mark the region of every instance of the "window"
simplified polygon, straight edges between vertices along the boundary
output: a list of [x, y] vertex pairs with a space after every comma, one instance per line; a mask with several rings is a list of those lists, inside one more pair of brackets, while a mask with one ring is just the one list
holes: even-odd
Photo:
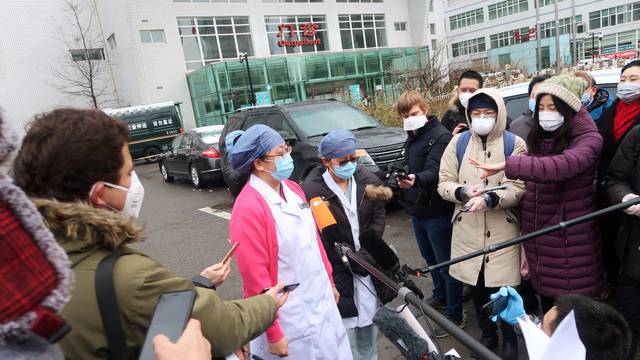
[[339, 3], [341, 2], [346, 3], [346, 2], [353, 3], [381, 3], [384, 1], [382, 0], [337, 0], [335, 1]]
[[[327, 41], [328, 41], [326, 19], [326, 15], [291, 15], [287, 16], [265, 16], [266, 29], [271, 55], [317, 52], [328, 50]], [[291, 46], [283, 45], [282, 41], [307, 41], [299, 46]]]
[[140, 38], [142, 43], [165, 43], [165, 39], [164, 30], [141, 30], [140, 33]]
[[488, 9], [489, 15], [489, 20], [493, 20], [499, 18], [516, 14], [522, 12], [528, 11], [528, 0], [507, 0], [495, 4], [489, 5]]
[[184, 134], [180, 134], [174, 138], [171, 145], [171, 149], [173, 150], [177, 150], [179, 147], [182, 141], [185, 136]]
[[436, 24], [434, 23], [430, 23], [429, 26], [430, 30], [430, 34], [432, 35], [436, 35]]
[[[538, 0], [538, 4], [541, 8], [542, 7], [550, 5], [555, 4], [556, 0]], [[559, 0], [559, 2], [565, 1], [563, 0]]]
[[352, 14], [348, 15], [340, 15], [338, 16], [341, 39], [343, 49], [374, 48], [379, 47], [383, 47], [387, 45], [384, 14]]
[[589, 24], [590, 30], [613, 26], [640, 20], [640, 2], [635, 2], [633, 3], [609, 8], [589, 13]]
[[429, 3], [429, 12], [434, 12], [434, 0], [430, 0]]
[[107, 41], [111, 50], [115, 49], [117, 45], [116, 42], [115, 35], [113, 32], [107, 39]]
[[[550, 22], [541, 23], [539, 27], [539, 34], [540, 38], [547, 38], [555, 36], [555, 21], [548, 21]], [[571, 34], [571, 17], [559, 19], [558, 23], [559, 31], [560, 35]], [[578, 34], [584, 32], [584, 27], [582, 24], [582, 16], [578, 15], [576, 18], [576, 30]]]
[[480, 8], [466, 12], [449, 17], [450, 29], [454, 30], [477, 24], [483, 23], [484, 19], [483, 10], [484, 9]]
[[[528, 41], [528, 37], [527, 37], [529, 29], [526, 27], [508, 31], [490, 35], [490, 48], [498, 48], [512, 45], [514, 44]], [[522, 35], [522, 37], [515, 34]]]
[[320, 3], [324, 1], [325, 0], [262, 0], [262, 2], [275, 3]]
[[69, 50], [73, 61], [101, 60], [105, 60], [103, 48], [99, 48], [97, 49], [81, 49]]
[[187, 3], [191, 2], [196, 3], [200, 3], [205, 2], [205, 3], [209, 2], [216, 3], [245, 3], [248, 1], [244, 0], [173, 0], [173, 2], [181, 3], [182, 2]]
[[177, 24], [187, 69], [197, 69], [209, 63], [231, 58], [237, 58], [239, 53], [246, 53], [252, 57], [254, 53], [248, 16], [242, 17], [177, 17]]
[[437, 41], [436, 39], [432, 39], [431, 42], [432, 51], [438, 50], [437, 49]]
[[452, 56], [455, 57], [477, 53], [486, 51], [485, 37], [480, 37], [478, 38], [472, 39], [452, 44]]
[[406, 31], [406, 22], [395, 22], [394, 25], [394, 30], [397, 31]]

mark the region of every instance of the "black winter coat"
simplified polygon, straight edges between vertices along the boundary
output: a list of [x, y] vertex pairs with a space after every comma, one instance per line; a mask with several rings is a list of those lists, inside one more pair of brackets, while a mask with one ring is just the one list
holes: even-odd
[[452, 216], [454, 205], [442, 199], [437, 190], [439, 179], [439, 169], [442, 156], [452, 137], [450, 133], [440, 122], [436, 116], [429, 115], [427, 124], [418, 130], [414, 136], [409, 133], [405, 146], [405, 161], [409, 169], [409, 173], [416, 176], [415, 184], [411, 189], [403, 190], [401, 194], [403, 202], [413, 204], [406, 208], [409, 215], [424, 218], [438, 216]]
[[[391, 190], [383, 186], [381, 180], [372, 173], [362, 167], [358, 166], [354, 176], [356, 184], [356, 197], [358, 201], [358, 218], [361, 234], [367, 229], [375, 230], [382, 237], [385, 227], [385, 202], [391, 198]], [[342, 242], [354, 249], [354, 243], [348, 218], [338, 196], [327, 186], [322, 176], [325, 170], [321, 167], [316, 167], [310, 172], [301, 185], [308, 200], [320, 196], [329, 203], [329, 207], [337, 223], [341, 226]], [[354, 280], [352, 274], [344, 265], [337, 254], [334, 245], [334, 239], [329, 239], [321, 233], [321, 238], [328, 258], [332, 266], [334, 283], [340, 294], [338, 306], [342, 318], [348, 318], [358, 316], [354, 298]], [[395, 298], [395, 293], [380, 282], [374, 279], [375, 289], [379, 298], [384, 304]], [[373, 259], [361, 248], [360, 253], [374, 264]], [[356, 270], [359, 266], [351, 265], [355, 272], [361, 275], [367, 275]], [[365, 191], [367, 184], [372, 186]]]
[[[625, 195], [632, 193], [640, 195], [640, 126], [635, 126], [625, 136], [611, 162], [605, 177], [605, 183], [611, 202], [615, 204], [620, 203]], [[640, 217], [623, 214], [622, 224], [616, 240], [616, 251], [622, 267], [622, 273], [640, 282]]]

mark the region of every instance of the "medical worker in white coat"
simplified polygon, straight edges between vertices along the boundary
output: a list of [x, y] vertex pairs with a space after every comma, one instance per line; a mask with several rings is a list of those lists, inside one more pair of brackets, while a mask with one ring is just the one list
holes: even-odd
[[294, 167], [290, 148], [276, 131], [264, 125], [254, 125], [242, 134], [230, 151], [230, 162], [234, 169], [242, 174], [251, 173], [249, 180], [235, 201], [230, 222], [230, 233], [232, 242], [240, 244], [236, 253], [238, 268], [243, 279], [244, 297], [250, 297], [280, 282], [287, 284], [299, 284], [298, 288], [290, 292], [288, 300], [280, 310], [274, 324], [264, 333], [250, 343], [252, 353], [264, 359], [275, 359], [286, 356], [291, 359], [309, 360], [320, 359], [352, 359], [350, 345], [336, 303], [340, 296], [333, 284], [332, 269], [320, 240], [309, 205], [300, 186], [289, 179]]

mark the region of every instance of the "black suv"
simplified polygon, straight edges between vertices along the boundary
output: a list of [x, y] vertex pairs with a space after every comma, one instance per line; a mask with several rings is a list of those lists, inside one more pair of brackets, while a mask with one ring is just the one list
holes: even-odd
[[228, 164], [224, 139], [229, 132], [240, 129], [245, 130], [255, 124], [264, 124], [281, 133], [284, 139], [292, 145], [292, 156], [296, 167], [290, 179], [299, 182], [315, 167], [321, 164], [317, 147], [324, 135], [331, 131], [341, 129], [351, 130], [358, 140], [359, 148], [365, 150], [369, 156], [360, 157], [359, 162], [373, 172], [382, 177], [393, 163], [404, 161], [404, 145], [407, 135], [403, 129], [386, 127], [378, 121], [359, 109], [339, 101], [331, 99], [329, 100], [316, 100], [277, 105], [259, 106], [240, 109], [230, 116], [222, 131], [220, 144], [220, 148], [223, 158], [223, 177], [234, 197], [239, 193], [246, 180], [238, 177]]

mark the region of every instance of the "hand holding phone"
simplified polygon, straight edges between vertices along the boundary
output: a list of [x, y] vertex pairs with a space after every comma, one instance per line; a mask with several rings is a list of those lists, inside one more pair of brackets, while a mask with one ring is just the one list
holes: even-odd
[[[281, 290], [278, 291], [278, 293], [281, 293], [290, 292], [296, 289], [300, 284], [301, 283], [291, 283], [293, 284], [285, 285], [283, 286]], [[264, 288], [261, 292], [261, 294], [263, 294], [267, 292], [273, 288]]]
[[511, 287], [502, 287], [499, 291], [489, 296], [492, 300], [483, 306], [483, 310], [492, 313], [490, 314], [492, 321], [496, 322], [498, 317], [504, 321], [512, 325], [517, 324], [517, 319], [527, 315], [524, 310], [523, 300], [516, 290]]
[[220, 262], [206, 268], [199, 274], [209, 279], [216, 287], [220, 285], [225, 281], [228, 276], [230, 272], [230, 266], [229, 262], [223, 263], [225, 262]]

